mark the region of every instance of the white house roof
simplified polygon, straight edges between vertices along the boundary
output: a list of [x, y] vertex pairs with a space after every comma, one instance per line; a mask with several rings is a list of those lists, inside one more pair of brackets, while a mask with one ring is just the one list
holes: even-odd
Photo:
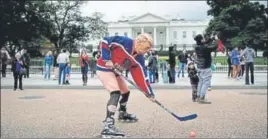
[[136, 22], [134, 23], [138, 23], [147, 22], [145, 23], [152, 22], [168, 22], [168, 20], [163, 18], [163, 17], [158, 16], [151, 13], [147, 13], [142, 15], [129, 20], [130, 24], [132, 21], [132, 23]]

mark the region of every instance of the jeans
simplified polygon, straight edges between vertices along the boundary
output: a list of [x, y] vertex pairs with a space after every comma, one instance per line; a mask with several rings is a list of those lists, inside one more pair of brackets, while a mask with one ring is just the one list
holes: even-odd
[[167, 71], [162, 70], [162, 78], [164, 83], [168, 83], [168, 76]]
[[245, 65], [246, 69], [245, 82], [245, 84], [249, 84], [249, 72], [250, 70], [251, 78], [251, 84], [254, 84], [254, 63], [252, 62], [247, 62]]
[[150, 69], [149, 72], [149, 79], [150, 83], [155, 83], [156, 77], [156, 70], [152, 69]]
[[50, 79], [51, 71], [51, 69], [52, 65], [46, 64], [45, 67], [45, 74], [44, 78], [46, 79]]
[[209, 83], [209, 88], [211, 88], [211, 85], [212, 77], [211, 75], [211, 79]]
[[185, 67], [186, 64], [184, 63], [180, 63], [179, 66], [178, 76], [179, 78], [181, 71], [182, 73], [182, 77], [184, 77], [184, 73]]
[[23, 75], [18, 72], [13, 72], [14, 82], [14, 89], [17, 89], [18, 83], [19, 81], [19, 88], [22, 89], [23, 89], [22, 84], [22, 77]]
[[210, 85], [211, 81], [212, 73], [211, 68], [206, 68], [208, 69], [198, 69], [198, 75], [199, 79], [198, 88], [197, 94], [198, 92], [198, 96], [203, 97], [205, 97], [207, 91]]
[[88, 78], [87, 73], [88, 75], [88, 67], [87, 66], [85, 67], [81, 67], [82, 79], [83, 83], [87, 83]]
[[171, 82], [169, 83], [175, 83], [175, 76], [176, 74], [175, 67], [170, 67], [170, 68]]
[[66, 64], [64, 63], [60, 63], [59, 65], [59, 69], [58, 82], [60, 86], [62, 80], [62, 84], [66, 83], [65, 82], [66, 72], [65, 73]]

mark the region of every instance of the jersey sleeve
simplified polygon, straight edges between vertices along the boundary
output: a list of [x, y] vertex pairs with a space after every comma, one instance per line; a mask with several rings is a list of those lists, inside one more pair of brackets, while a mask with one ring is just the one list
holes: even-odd
[[132, 77], [134, 81], [140, 89], [141, 89], [150, 96], [154, 96], [154, 94], [148, 79], [147, 73], [145, 65], [145, 61], [143, 56], [137, 56], [136, 60], [137, 62], [137, 66], [135, 66], [130, 70]]
[[104, 39], [100, 41], [100, 46], [101, 54], [101, 58], [105, 61], [111, 60], [111, 55], [109, 49], [109, 45], [108, 41], [104, 38]]

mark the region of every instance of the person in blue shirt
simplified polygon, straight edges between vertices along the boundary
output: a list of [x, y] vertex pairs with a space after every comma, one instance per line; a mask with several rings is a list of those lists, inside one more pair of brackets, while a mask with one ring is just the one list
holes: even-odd
[[235, 47], [232, 51], [231, 55], [231, 59], [233, 70], [233, 75], [232, 73], [233, 77], [233, 78], [237, 78], [239, 74], [238, 74], [240, 70], [240, 54], [238, 50], [238, 47]]
[[14, 82], [14, 91], [18, 90], [17, 89], [18, 83], [19, 80], [19, 89], [22, 90], [23, 90], [22, 81], [22, 77], [25, 73], [26, 72], [25, 68], [25, 64], [23, 60], [22, 61], [20, 53], [17, 53], [15, 56], [14, 60], [12, 61], [11, 70], [13, 72]]
[[45, 73], [44, 78], [50, 80], [51, 71], [54, 60], [54, 58], [52, 54], [52, 51], [49, 51], [45, 57], [44, 60]]

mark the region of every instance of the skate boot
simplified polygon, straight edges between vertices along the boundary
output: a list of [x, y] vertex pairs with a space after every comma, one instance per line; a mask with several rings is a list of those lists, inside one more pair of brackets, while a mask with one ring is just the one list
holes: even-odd
[[131, 123], [139, 121], [138, 120], [134, 114], [130, 114], [125, 111], [119, 111], [119, 115], [118, 120], [121, 122], [126, 122]]
[[101, 133], [101, 138], [123, 138], [125, 136], [123, 132], [119, 131], [119, 129], [114, 126], [114, 118], [111, 117], [107, 117], [105, 121], [103, 122], [104, 124], [104, 128]]

